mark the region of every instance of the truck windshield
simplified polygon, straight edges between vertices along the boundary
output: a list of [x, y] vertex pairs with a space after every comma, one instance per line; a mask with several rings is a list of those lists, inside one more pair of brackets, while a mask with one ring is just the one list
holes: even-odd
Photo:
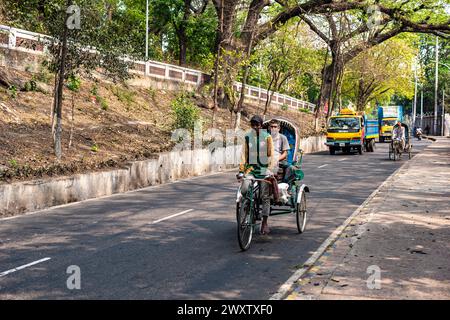
[[383, 120], [382, 122], [382, 126], [394, 126], [396, 124], [396, 120]]
[[329, 128], [332, 129], [345, 129], [343, 130], [350, 129], [354, 129], [359, 130], [360, 128], [360, 123], [359, 118], [344, 117], [342, 118], [331, 118], [329, 124]]

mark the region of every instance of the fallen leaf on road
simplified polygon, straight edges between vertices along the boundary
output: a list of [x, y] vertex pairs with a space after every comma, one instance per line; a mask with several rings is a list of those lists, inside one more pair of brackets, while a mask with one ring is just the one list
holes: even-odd
[[427, 254], [427, 253], [421, 250], [411, 250], [410, 252], [411, 254], [416, 253], [423, 254]]

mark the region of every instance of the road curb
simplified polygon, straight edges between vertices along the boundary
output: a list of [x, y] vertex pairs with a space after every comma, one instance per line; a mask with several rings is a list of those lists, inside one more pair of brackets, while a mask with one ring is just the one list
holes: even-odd
[[[395, 178], [406, 165], [411, 163], [408, 161], [404, 163], [387, 178], [378, 188], [374, 190], [364, 202], [344, 221], [342, 225], [337, 228], [322, 244], [308, 260], [303, 265], [303, 267], [296, 271], [285, 283], [281, 285], [277, 292], [270, 297], [269, 300], [282, 300], [286, 298], [293, 289], [295, 283], [299, 281], [303, 275], [307, 273], [321, 257], [327, 249], [335, 243], [343, 232], [356, 217], [379, 192], [382, 188]], [[412, 160], [422, 155], [420, 154], [416, 154]], [[425, 149], [429, 147], [428, 145]]]

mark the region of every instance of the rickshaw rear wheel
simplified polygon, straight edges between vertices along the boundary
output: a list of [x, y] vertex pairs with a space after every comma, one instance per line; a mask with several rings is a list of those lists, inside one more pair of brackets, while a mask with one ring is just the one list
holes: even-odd
[[299, 203], [296, 204], [296, 219], [297, 227], [298, 231], [300, 234], [304, 232], [306, 225], [307, 213], [306, 200], [306, 196], [304, 190], [301, 194], [301, 198]]

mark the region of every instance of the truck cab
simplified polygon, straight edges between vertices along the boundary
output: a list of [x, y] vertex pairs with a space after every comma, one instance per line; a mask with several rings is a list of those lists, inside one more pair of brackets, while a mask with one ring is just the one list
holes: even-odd
[[389, 117], [388, 118], [384, 118], [381, 120], [380, 129], [380, 140], [383, 140], [379, 142], [384, 142], [384, 140], [392, 139], [393, 129], [393, 128], [397, 122], [397, 118]]
[[379, 129], [380, 133], [379, 137], [380, 143], [392, 139], [393, 128], [397, 121], [403, 121], [403, 106], [378, 106], [378, 111]]
[[352, 150], [357, 150], [360, 155], [365, 151], [374, 152], [375, 138], [378, 138], [378, 124], [377, 120], [368, 120], [364, 113], [358, 113], [349, 109], [344, 109], [337, 115], [329, 118], [327, 130], [327, 142], [325, 143], [329, 148], [329, 152], [333, 155], [337, 151], [341, 150], [348, 153]]

